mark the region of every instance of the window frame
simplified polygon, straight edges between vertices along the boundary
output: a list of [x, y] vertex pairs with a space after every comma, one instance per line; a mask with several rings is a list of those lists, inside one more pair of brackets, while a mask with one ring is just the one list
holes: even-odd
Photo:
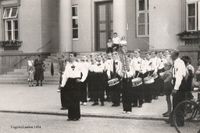
[[[78, 8], [79, 10], [78, 4], [74, 4], [73, 6], [72, 4], [72, 39], [75, 40], [79, 40], [79, 12]], [[73, 20], [77, 20], [78, 25], [77, 28], [73, 28]], [[73, 8], [77, 8], [77, 16], [73, 16]], [[73, 37], [73, 34], [74, 30], [77, 30], [78, 37], [76, 38]]]
[[[189, 1], [191, 2], [187, 2], [186, 5], [186, 31], [190, 31], [188, 32], [193, 31], [197, 31], [198, 30], [197, 26], [198, 18], [197, 13], [199, 12], [197, 8], [198, 6], [198, 2], [196, 1]], [[189, 24], [188, 26], [189, 22], [189, 15], [188, 17], [189, 13], [188, 5], [191, 4], [195, 4], [195, 29], [193, 30], [189, 30]], [[199, 6], [200, 6], [200, 5], [199, 4]]]
[[[14, 41], [19, 40], [19, 21], [18, 17], [19, 9], [17, 6], [9, 6], [7, 7], [3, 7], [3, 12], [2, 16], [3, 14], [2, 18], [4, 27], [3, 32], [4, 30], [4, 41], [10, 41]], [[15, 16], [11, 16], [13, 8], [16, 8], [17, 10]], [[11, 22], [11, 29], [12, 30], [8, 30], [8, 27], [7, 22], [11, 21], [9, 22]], [[6, 11], [6, 9], [10, 9], [8, 17], [5, 17]], [[11, 39], [9, 40], [8, 36], [8, 32], [10, 31], [11, 33]], [[15, 29], [15, 21], [17, 21], [17, 29]], [[15, 34], [16, 30], [18, 32], [17, 35], [18, 33], [18, 38], [16, 38], [16, 32]]]
[[[149, 19], [149, 9], [148, 4], [149, 6], [149, 0], [144, 0], [145, 2], [145, 9], [141, 11], [139, 9], [139, 0], [136, 0], [136, 31], [137, 37], [149, 37], [149, 21], [148, 23]], [[141, 25], [143, 24], [139, 24], [139, 15], [143, 13], [145, 16], [144, 17], [145, 21], [143, 25], [145, 26], [145, 34], [144, 35], [140, 35], [139, 32], [139, 25]]]

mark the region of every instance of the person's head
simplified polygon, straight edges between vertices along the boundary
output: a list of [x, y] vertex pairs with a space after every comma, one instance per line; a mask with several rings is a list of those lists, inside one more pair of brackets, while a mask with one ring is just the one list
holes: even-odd
[[184, 62], [186, 66], [190, 64], [191, 64], [191, 58], [188, 56], [184, 56], [180, 58], [184, 61]]
[[112, 59], [112, 53], [108, 53], [107, 55], [107, 59]]
[[128, 50], [126, 45], [122, 45], [121, 49], [122, 53], [127, 53], [128, 51]]
[[149, 60], [150, 60], [151, 56], [151, 55], [148, 51], [146, 54], [146, 59]]
[[151, 53], [151, 58], [152, 58], [156, 57], [156, 53], [157, 52], [153, 51]]
[[115, 60], [119, 58], [118, 52], [116, 51], [114, 51], [113, 54], [113, 59]]
[[135, 52], [134, 50], [134, 55], [136, 58], [140, 57], [140, 52], [136, 50]]
[[69, 61], [72, 62], [76, 60], [76, 58], [77, 54], [75, 52], [71, 52], [69, 55]]
[[108, 42], [112, 42], [112, 39], [110, 38], [108, 38]]
[[117, 32], [114, 32], [113, 35], [113, 37], [117, 37], [118, 36]]
[[164, 68], [166, 71], [171, 69], [172, 65], [170, 62], [166, 62], [164, 65]]
[[173, 53], [172, 51], [171, 58], [174, 62], [179, 56], [179, 52], [178, 51], [174, 51]]

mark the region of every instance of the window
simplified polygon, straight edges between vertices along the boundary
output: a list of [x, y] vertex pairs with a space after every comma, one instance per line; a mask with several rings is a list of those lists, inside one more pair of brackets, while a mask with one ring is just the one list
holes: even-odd
[[79, 27], [78, 22], [78, 5], [73, 5], [72, 8], [72, 31], [73, 39], [78, 39], [79, 36], [78, 31], [78, 25]]
[[189, 31], [199, 31], [200, 29], [200, 0], [187, 0], [186, 9], [186, 30]]
[[137, 22], [137, 36], [140, 37], [148, 37], [149, 33], [149, 0], [137, 0], [137, 20], [136, 18]]
[[4, 24], [5, 27], [4, 30], [5, 41], [14, 40], [19, 40], [18, 29], [18, 8], [16, 7], [7, 7], [9, 8], [4, 8], [3, 16]]

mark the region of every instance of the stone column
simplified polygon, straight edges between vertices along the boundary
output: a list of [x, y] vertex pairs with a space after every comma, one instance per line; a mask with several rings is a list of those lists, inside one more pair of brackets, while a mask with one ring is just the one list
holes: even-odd
[[71, 0], [60, 0], [59, 7], [59, 41], [60, 45], [59, 43], [60, 52], [72, 52], [73, 49], [72, 44], [72, 5]]
[[119, 33], [117, 34], [121, 37], [122, 36], [126, 36], [127, 28], [126, 8], [126, 0], [113, 0], [113, 31]]

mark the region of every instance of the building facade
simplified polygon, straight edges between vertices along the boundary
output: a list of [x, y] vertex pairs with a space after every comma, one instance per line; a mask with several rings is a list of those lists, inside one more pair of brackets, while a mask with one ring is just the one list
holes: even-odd
[[128, 43], [128, 49], [131, 51], [138, 48], [143, 50], [147, 50], [151, 49], [155, 50], [168, 49], [180, 49], [186, 53], [188, 53], [198, 59], [198, 49], [190, 47], [197, 47], [198, 39], [194, 40], [190, 37], [189, 41], [183, 37], [183, 33], [198, 32], [200, 28], [199, 13], [197, 13], [199, 9], [199, 0], [0, 0], [0, 39], [1, 43], [0, 52], [0, 61], [2, 65], [0, 67], [1, 72], [8, 68], [7, 66], [12, 66], [27, 56], [41, 54], [45, 54], [61, 52], [69, 52], [73, 51], [78, 52], [92, 52], [105, 50], [108, 38], [111, 37], [113, 32], [117, 32], [121, 37], [125, 36]]

